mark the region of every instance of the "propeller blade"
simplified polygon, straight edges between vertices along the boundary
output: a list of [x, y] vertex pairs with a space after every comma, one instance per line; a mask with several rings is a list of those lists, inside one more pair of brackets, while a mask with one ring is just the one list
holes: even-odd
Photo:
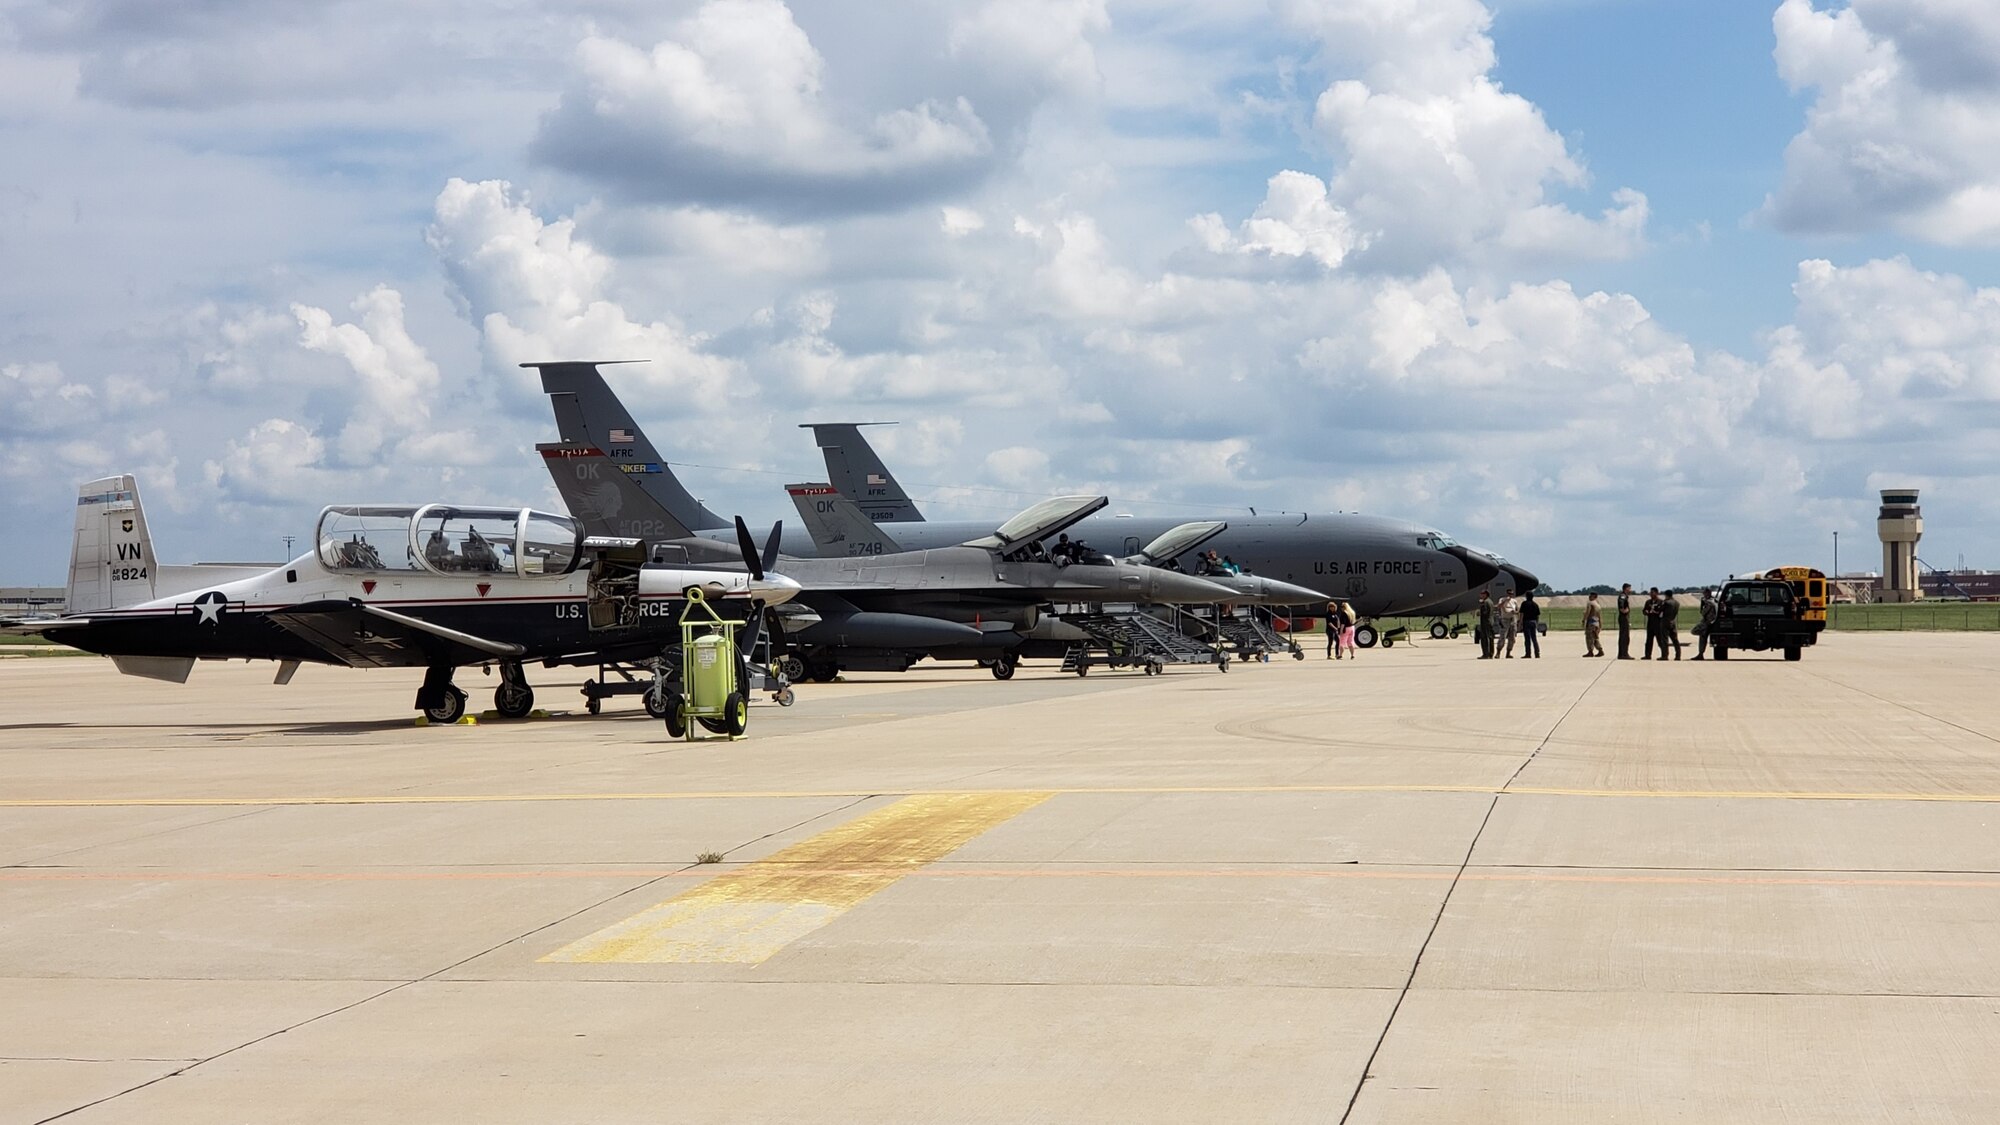
[[765, 545], [760, 564], [767, 573], [776, 569], [779, 556], [782, 530], [782, 520], [774, 523]]
[[760, 581], [765, 577], [764, 569], [757, 551], [756, 543], [741, 516], [736, 516], [735, 521], [738, 543], [745, 566], [753, 579]]

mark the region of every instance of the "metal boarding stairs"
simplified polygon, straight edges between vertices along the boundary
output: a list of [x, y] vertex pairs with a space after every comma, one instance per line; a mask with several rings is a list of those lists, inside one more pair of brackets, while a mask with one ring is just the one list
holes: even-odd
[[1135, 605], [1128, 610], [1110, 610], [1062, 615], [1062, 620], [1088, 634], [1088, 639], [1071, 643], [1066, 652], [1061, 670], [1083, 677], [1093, 664], [1115, 667], [1137, 666], [1147, 675], [1159, 675], [1167, 664], [1211, 663], [1227, 671], [1229, 653], [1188, 633], [1177, 621], [1165, 619]]
[[1289, 653], [1297, 659], [1303, 659], [1303, 652], [1295, 641], [1273, 628], [1271, 622], [1272, 612], [1262, 607], [1250, 607], [1247, 614], [1224, 616], [1213, 625], [1239, 660], [1266, 658], [1271, 654]]

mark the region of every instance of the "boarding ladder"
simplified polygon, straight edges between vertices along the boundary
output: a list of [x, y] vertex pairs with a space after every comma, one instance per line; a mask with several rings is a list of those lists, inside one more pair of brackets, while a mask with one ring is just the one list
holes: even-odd
[[1134, 607], [1125, 611], [1102, 611], [1064, 615], [1062, 620], [1088, 633], [1088, 639], [1072, 643], [1065, 654], [1062, 670], [1082, 677], [1093, 663], [1114, 667], [1138, 666], [1149, 675], [1157, 675], [1167, 664], [1212, 663], [1227, 670], [1228, 653], [1185, 632], [1178, 624]]

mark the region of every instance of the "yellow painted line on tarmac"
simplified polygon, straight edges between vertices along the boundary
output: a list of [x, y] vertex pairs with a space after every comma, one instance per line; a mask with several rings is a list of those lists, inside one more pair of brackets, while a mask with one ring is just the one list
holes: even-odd
[[918, 869], [953, 852], [977, 836], [1050, 798], [1049, 792], [917, 794], [718, 877], [541, 958], [545, 962], [590, 963], [759, 963]]
[[[757, 799], [846, 799], [875, 796], [960, 795], [975, 796], [1019, 792], [1015, 790], [982, 790], [853, 788], [820, 790], [719, 790], [715, 791], [493, 794], [155, 797], [0, 799], [0, 808], [316, 806]], [[1044, 787], [1036, 791], [1056, 795], [1139, 795], [1344, 794], [1353, 793], [1522, 795], [1607, 798], [1918, 802], [1923, 803], [2000, 803], [2000, 793], [1920, 793], [1759, 790], [1689, 790], [1423, 784], [1342, 785], [1289, 784], [1256, 786], [1106, 786]]]

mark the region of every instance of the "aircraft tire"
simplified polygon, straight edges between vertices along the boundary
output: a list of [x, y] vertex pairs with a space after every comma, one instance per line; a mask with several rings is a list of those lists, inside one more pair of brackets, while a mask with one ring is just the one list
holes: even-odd
[[721, 733], [725, 733], [732, 737], [741, 737], [747, 729], [747, 701], [741, 693], [732, 693], [725, 699], [725, 713], [722, 719], [723, 729]]
[[1443, 621], [1433, 621], [1429, 628], [1429, 634], [1432, 639], [1443, 640], [1449, 637], [1449, 627]]
[[667, 719], [677, 701], [673, 692], [649, 688], [642, 697], [647, 715], [656, 719]]
[[1355, 627], [1354, 643], [1357, 648], [1366, 649], [1374, 647], [1379, 638], [1379, 633], [1372, 624], [1362, 624]]
[[525, 683], [515, 684], [503, 683], [495, 690], [494, 699], [495, 710], [503, 717], [511, 719], [525, 718], [532, 712], [534, 704], [534, 694], [532, 688]]
[[1087, 660], [1079, 660], [1075, 672], [1079, 678], [1087, 677], [1089, 665]]
[[1005, 681], [1011, 679], [1015, 673], [1016, 667], [1014, 661], [1003, 659], [997, 659], [990, 666], [991, 675], [997, 680]]
[[790, 708], [796, 701], [795, 693], [789, 688], [784, 688], [773, 695], [773, 701], [781, 707]]
[[465, 692], [455, 686], [447, 686], [442, 701], [436, 706], [423, 709], [423, 715], [429, 722], [439, 725], [448, 725], [456, 723], [464, 714], [467, 697]]
[[807, 668], [807, 677], [814, 682], [825, 683], [833, 682], [838, 676], [840, 671], [838, 664], [830, 660], [812, 662]]
[[799, 656], [788, 653], [778, 658], [773, 669], [780, 677], [793, 682], [801, 681], [807, 678], [807, 665]]
[[665, 729], [671, 738], [684, 738], [688, 731], [688, 720], [680, 696], [676, 693], [669, 692], [666, 696], [666, 709], [663, 718]]

